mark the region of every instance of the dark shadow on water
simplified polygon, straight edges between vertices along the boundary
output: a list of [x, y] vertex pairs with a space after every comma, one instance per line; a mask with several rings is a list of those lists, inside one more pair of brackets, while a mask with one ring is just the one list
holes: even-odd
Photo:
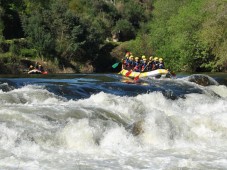
[[[75, 100], [84, 98], [88, 98], [92, 95], [102, 92], [115, 95], [122, 96], [135, 96], [141, 94], [145, 94], [153, 92], [161, 92], [166, 98], [174, 100], [178, 98], [184, 98], [185, 94], [196, 93], [200, 94], [204, 93], [203, 89], [198, 86], [182, 81], [177, 80], [187, 76], [186, 74], [179, 74], [176, 80], [167, 79], [162, 80], [158, 80], [140, 79], [139, 81], [135, 81], [129, 78], [124, 78], [120, 75], [116, 74], [53, 74], [51, 75], [25, 75], [21, 76], [15, 75], [7, 75], [1, 76], [0, 81], [0, 89], [3, 91], [9, 91], [14, 89], [21, 88], [27, 85], [35, 85], [42, 86], [50, 92], [55, 94], [66, 98]], [[215, 80], [217, 80], [221, 84], [225, 84], [227, 78], [226, 74], [213, 74]]]

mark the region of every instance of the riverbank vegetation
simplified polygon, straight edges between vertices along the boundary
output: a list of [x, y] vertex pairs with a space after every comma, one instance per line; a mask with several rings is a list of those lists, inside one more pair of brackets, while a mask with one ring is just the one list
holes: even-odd
[[126, 51], [131, 51], [134, 56], [139, 56], [144, 55], [148, 56], [152, 55], [164, 58], [167, 67], [177, 71], [227, 71], [227, 2], [223, 0], [152, 0], [96, 0], [92, 1], [84, 0], [8, 0], [6, 1], [0, 0], [0, 62], [1, 74], [8, 71], [2, 71], [12, 68], [20, 71], [27, 67], [27, 65], [38, 60], [44, 63], [53, 72], [60, 72], [63, 70], [74, 72], [90, 72], [94, 71], [98, 72], [111, 71], [111, 65], [120, 60]]

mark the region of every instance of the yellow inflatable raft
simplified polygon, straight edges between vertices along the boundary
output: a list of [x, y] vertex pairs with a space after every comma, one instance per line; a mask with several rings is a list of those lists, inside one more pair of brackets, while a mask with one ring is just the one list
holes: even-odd
[[165, 69], [159, 69], [147, 72], [141, 72], [143, 73], [138, 72], [130, 71], [124, 69], [122, 70], [118, 73], [124, 76], [135, 78], [136, 77], [140, 78], [145, 77], [153, 77], [165, 75], [169, 73], [169, 71]]

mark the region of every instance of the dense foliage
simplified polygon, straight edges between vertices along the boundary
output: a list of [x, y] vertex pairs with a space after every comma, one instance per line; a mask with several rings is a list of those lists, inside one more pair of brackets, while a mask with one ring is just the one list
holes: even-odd
[[221, 0], [168, 0], [168, 2], [164, 0], [158, 0], [154, 2], [154, 10], [153, 12], [154, 18], [150, 25], [151, 26], [150, 33], [151, 46], [155, 50], [156, 54], [165, 57], [168, 64], [178, 70], [195, 71], [217, 71], [226, 69], [227, 65], [227, 15], [227, 0]]
[[[167, 66], [172, 69], [182, 71], [222, 71], [227, 69], [227, 0], [112, 0], [16, 0], [0, 0], [0, 56], [4, 56], [38, 57], [47, 60], [57, 61], [59, 65], [68, 62], [85, 62], [89, 61], [99, 68], [102, 64], [102, 67], [107, 68], [112, 65], [110, 52], [116, 45], [116, 44], [110, 45], [108, 41], [117, 40], [123, 43], [117, 44], [123, 47], [123, 52], [130, 50], [136, 56], [146, 55], [147, 56], [153, 55], [164, 58]], [[97, 70], [103, 71], [106, 69], [98, 69]], [[16, 39], [22, 39], [18, 41], [13, 41]]]
[[37, 56], [43, 59], [56, 60], [61, 64], [63, 62], [69, 62], [73, 61], [78, 62], [86, 62], [88, 60], [97, 65], [97, 61], [104, 60], [109, 62], [110, 54], [105, 57], [101, 55], [106, 55], [105, 48], [111, 51], [109, 44], [107, 48], [103, 47], [106, 43], [106, 40], [112, 40], [112, 36], [117, 37], [119, 41], [127, 41], [136, 37], [136, 34], [140, 28], [140, 24], [149, 20], [152, 12], [146, 7], [152, 4], [149, 2], [143, 2], [131, 0], [124, 1], [98, 0], [93, 1], [83, 0], [20, 0], [16, 1], [10, 0], [9, 1], [1, 0], [0, 17], [1, 17], [0, 26], [0, 36], [1, 42], [7, 39], [12, 39], [25, 38], [27, 46], [24, 47], [18, 46], [12, 41], [10, 46], [14, 46], [14, 51], [10, 51], [10, 54], [26, 56]]

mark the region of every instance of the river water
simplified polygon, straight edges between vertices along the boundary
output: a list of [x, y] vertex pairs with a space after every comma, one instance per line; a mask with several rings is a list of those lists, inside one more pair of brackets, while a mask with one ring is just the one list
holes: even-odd
[[197, 170], [222, 170], [227, 169], [227, 74], [222, 74], [221, 76], [211, 75], [210, 79], [214, 85], [204, 87], [188, 81], [188, 75], [179, 74], [176, 79], [164, 79], [160, 80], [144, 79], [135, 83], [129, 79], [125, 79], [116, 74], [62, 74], [60, 75], [27, 75], [23, 77], [5, 76], [0, 78], [0, 169], [13, 170], [54, 170], [59, 169], [64, 170], [87, 169], [131, 169], [174, 170], [179, 169], [186, 170], [190, 169]]

